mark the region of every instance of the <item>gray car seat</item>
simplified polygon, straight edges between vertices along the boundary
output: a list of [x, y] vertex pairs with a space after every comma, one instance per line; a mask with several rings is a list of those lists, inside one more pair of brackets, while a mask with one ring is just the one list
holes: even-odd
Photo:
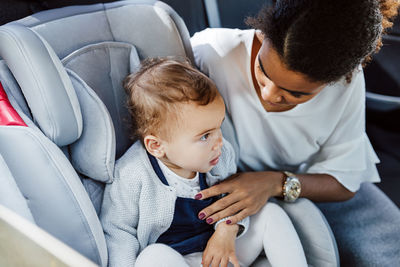
[[373, 60], [369, 66], [367, 66], [365, 73], [367, 90], [366, 95], [367, 109], [379, 112], [388, 112], [400, 109], [400, 63], [399, 65], [400, 57], [400, 34], [396, 35], [392, 35], [388, 34], [388, 35], [383, 36], [383, 46], [378, 54], [374, 55]]
[[[10, 207], [101, 266], [106, 266], [107, 260], [106, 244], [98, 217], [104, 183], [112, 182], [114, 162], [128, 147], [131, 143], [126, 125], [127, 114], [124, 104], [125, 93], [121, 84], [122, 79], [139, 64], [139, 59], [157, 56], [172, 56], [193, 59], [189, 37], [183, 22], [169, 6], [157, 1], [123, 1], [113, 3], [71, 7], [42, 12], [18, 21], [0, 26], [0, 80], [12, 105], [28, 126], [0, 126], [0, 149], [2, 157], [14, 180], [12, 192], [1, 187], [19, 201], [12, 201], [4, 195], [0, 196], [0, 203]], [[21, 201], [21, 194], [26, 201]]]
[[[101, 266], [107, 266], [107, 251], [104, 236], [98, 217], [105, 183], [112, 183], [114, 163], [131, 144], [127, 125], [128, 115], [124, 105], [125, 93], [122, 87], [122, 79], [136, 68], [142, 59], [155, 56], [193, 59], [188, 32], [181, 18], [165, 3], [149, 0], [129, 0], [85, 6], [75, 6], [45, 11], [0, 27], [0, 79], [10, 104], [17, 112], [23, 122], [19, 124], [0, 125], [0, 171], [7, 174], [3, 189], [8, 194], [0, 194], [0, 204], [7, 206]], [[322, 228], [311, 233], [322, 233], [330, 240], [329, 247], [315, 248], [312, 235], [305, 233], [306, 249], [312, 255], [313, 263], [328, 262], [328, 267], [337, 265], [336, 247], [328, 227], [322, 224]]]

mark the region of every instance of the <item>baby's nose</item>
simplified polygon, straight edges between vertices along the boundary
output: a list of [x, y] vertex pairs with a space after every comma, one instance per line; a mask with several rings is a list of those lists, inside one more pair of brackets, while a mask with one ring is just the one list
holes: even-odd
[[217, 150], [222, 148], [221, 147], [223, 146], [223, 141], [222, 134], [220, 134], [220, 135], [216, 141], [215, 146], [214, 144], [213, 150]]

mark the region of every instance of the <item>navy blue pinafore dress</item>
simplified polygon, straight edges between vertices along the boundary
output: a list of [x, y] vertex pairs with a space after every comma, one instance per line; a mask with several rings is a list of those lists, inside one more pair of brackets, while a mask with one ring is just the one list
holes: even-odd
[[[213, 203], [217, 198], [212, 198], [204, 200], [198, 200], [189, 198], [177, 197], [175, 204], [175, 209], [172, 223], [170, 227], [157, 239], [156, 243], [163, 243], [173, 248], [181, 254], [185, 255], [196, 252], [203, 252], [209, 239], [214, 232], [213, 225], [209, 225], [205, 221], [198, 218], [198, 213], [203, 209]], [[153, 168], [159, 178], [165, 185], [169, 185], [157, 162], [156, 158], [149, 154], [148, 155]], [[207, 188], [206, 177], [204, 173], [200, 173], [199, 176], [200, 189], [203, 190]]]

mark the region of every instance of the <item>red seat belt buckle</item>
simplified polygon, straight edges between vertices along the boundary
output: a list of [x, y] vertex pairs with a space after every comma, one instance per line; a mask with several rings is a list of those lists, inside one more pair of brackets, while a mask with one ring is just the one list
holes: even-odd
[[0, 125], [4, 125], [9, 126], [11, 125], [16, 126], [27, 126], [23, 120], [15, 110], [12, 106], [9, 101], [6, 93], [0, 81]]

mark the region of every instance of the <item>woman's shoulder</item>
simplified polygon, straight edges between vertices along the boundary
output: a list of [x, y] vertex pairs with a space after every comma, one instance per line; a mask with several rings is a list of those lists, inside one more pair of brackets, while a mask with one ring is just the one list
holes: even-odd
[[254, 36], [254, 30], [227, 29], [221, 28], [216, 28], [214, 29], [207, 29], [195, 34], [191, 39], [196, 65], [201, 71], [208, 75], [212, 73], [223, 71], [235, 65], [239, 61], [245, 61]]
[[251, 41], [254, 35], [254, 30], [228, 29], [230, 28], [208, 28], [204, 30], [196, 33], [195, 33], [191, 39], [191, 43], [194, 50], [203, 49], [213, 49], [219, 54], [223, 54], [228, 51], [233, 49], [242, 43], [246, 42], [250, 39]]

